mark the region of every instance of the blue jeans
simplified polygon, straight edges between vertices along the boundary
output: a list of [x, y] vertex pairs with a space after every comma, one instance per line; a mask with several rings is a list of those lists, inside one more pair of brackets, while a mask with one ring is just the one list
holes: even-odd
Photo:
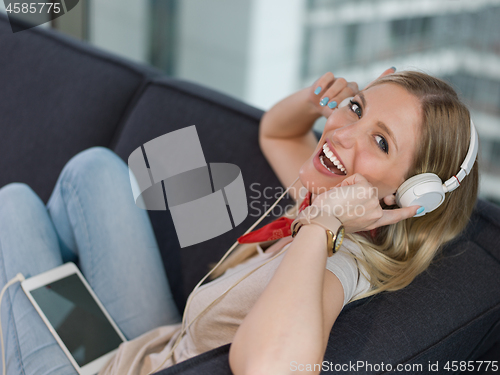
[[[94, 147], [76, 155], [65, 165], [46, 207], [30, 187], [21, 183], [11, 183], [0, 189], [0, 289], [19, 272], [27, 278], [51, 269], [69, 261], [76, 263], [94, 291], [127, 339], [132, 339], [156, 327], [180, 322], [180, 315], [173, 300], [159, 251], [147, 212], [135, 205], [130, 184], [127, 165], [108, 148]], [[1, 320], [6, 348], [7, 374], [73, 374], [77, 373], [21, 288], [19, 283], [14, 283], [5, 293], [2, 304]]]

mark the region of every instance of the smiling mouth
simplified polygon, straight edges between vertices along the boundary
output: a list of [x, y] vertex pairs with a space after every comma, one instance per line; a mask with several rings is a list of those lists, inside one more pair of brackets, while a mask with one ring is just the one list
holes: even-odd
[[346, 169], [329, 148], [326, 142], [325, 143], [320, 154], [319, 155], [319, 159], [322, 165], [332, 173], [338, 175], [346, 175]]

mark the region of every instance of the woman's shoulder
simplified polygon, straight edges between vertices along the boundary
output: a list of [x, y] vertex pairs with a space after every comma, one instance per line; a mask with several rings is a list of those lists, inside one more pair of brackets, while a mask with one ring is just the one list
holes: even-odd
[[359, 257], [361, 257], [363, 253], [362, 254], [362, 250], [358, 244], [352, 240], [346, 237], [345, 237], [339, 250], [340, 251], [344, 252], [348, 252]]
[[327, 258], [326, 268], [337, 276], [343, 286], [344, 292], [344, 305], [348, 303], [353, 298], [369, 290], [371, 286], [367, 276], [367, 274], [362, 264], [357, 260], [362, 257], [362, 251], [358, 244], [347, 238], [345, 238], [339, 250], [330, 257]]

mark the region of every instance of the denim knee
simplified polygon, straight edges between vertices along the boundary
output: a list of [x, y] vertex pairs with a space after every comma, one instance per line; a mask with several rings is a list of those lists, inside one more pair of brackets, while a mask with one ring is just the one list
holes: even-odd
[[90, 176], [94, 179], [98, 179], [100, 175], [108, 177], [114, 170], [118, 170], [126, 165], [122, 159], [111, 150], [107, 148], [99, 146], [96, 146], [80, 152], [71, 158], [64, 167], [60, 175], [66, 175], [68, 174], [79, 177]]
[[36, 194], [28, 184], [19, 182], [14, 182], [6, 185], [0, 188], [0, 210], [4, 211], [9, 208], [15, 209], [27, 204], [33, 199], [40, 200]]

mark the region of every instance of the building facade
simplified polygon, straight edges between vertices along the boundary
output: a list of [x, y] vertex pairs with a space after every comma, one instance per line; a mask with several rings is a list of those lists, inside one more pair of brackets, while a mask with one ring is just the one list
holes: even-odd
[[[394, 66], [399, 70], [416, 69], [444, 79], [452, 84], [471, 111], [480, 136], [481, 197], [500, 203], [500, 21], [500, 0], [210, 0], [82, 0], [70, 13], [51, 22], [53, 27], [92, 44], [136, 61], [154, 65], [169, 75], [197, 82], [226, 93], [265, 110], [284, 97], [299, 89], [310, 85], [320, 76], [328, 71], [364, 86], [389, 67]], [[323, 129], [325, 118], [314, 124], [317, 130]]]

